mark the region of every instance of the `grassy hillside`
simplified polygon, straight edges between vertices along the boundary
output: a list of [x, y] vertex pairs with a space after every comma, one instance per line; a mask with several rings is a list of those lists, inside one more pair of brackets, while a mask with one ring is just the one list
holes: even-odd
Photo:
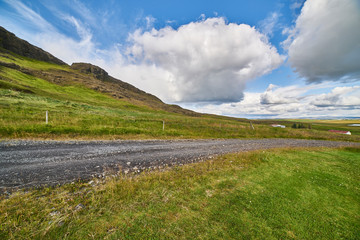
[[[253, 121], [255, 129], [251, 128], [248, 120], [201, 114], [182, 109], [176, 106], [165, 104], [154, 96], [146, 93], [126, 83], [117, 80], [107, 75], [99, 77], [96, 73], [83, 71], [87, 66], [96, 67], [88, 64], [77, 65], [76, 69], [66, 65], [61, 65], [39, 61], [1, 50], [0, 58], [0, 138], [10, 138], [63, 139], [67, 138], [84, 139], [123, 139], [166, 138], [265, 138], [280, 137], [326, 139], [360, 141], [360, 127], [352, 127], [353, 136], [348, 136], [330, 133], [321, 125], [312, 124], [312, 129], [271, 128], [270, 122]], [[330, 128], [339, 129], [345, 128], [342, 124], [336, 123]], [[49, 123], [45, 125], [45, 114], [47, 110], [49, 114]], [[163, 132], [163, 121], [165, 121], [165, 128]], [[291, 127], [291, 122], [287, 122], [287, 126]]]
[[163, 172], [142, 173], [138, 176], [124, 176], [108, 179], [104, 182], [95, 180], [89, 183], [77, 183], [65, 185], [54, 189], [44, 189], [15, 193], [8, 198], [0, 197], [0, 238], [5, 239], [168, 239], [357, 239], [360, 234], [360, 192], [359, 188], [360, 154], [358, 147], [344, 149], [307, 149], [275, 150], [230, 154], [208, 161], [179, 167]]

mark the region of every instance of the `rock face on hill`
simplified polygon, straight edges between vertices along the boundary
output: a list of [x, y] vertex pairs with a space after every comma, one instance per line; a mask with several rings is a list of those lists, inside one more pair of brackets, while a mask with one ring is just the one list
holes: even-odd
[[[85, 82], [80, 75], [76, 77], [76, 82], [82, 82], [91, 88], [100, 92], [110, 95], [115, 98], [121, 99], [125, 99], [136, 104], [146, 105], [151, 107], [155, 109], [159, 109], [164, 110], [169, 112], [180, 113], [185, 115], [194, 116], [200, 116], [200, 114], [180, 107], [176, 105], [171, 105], [163, 103], [160, 99], [153, 95], [139, 89], [130, 84], [115, 78], [111, 76], [103, 69], [97, 66], [93, 65], [89, 63], [73, 63], [71, 66], [72, 69], [79, 71], [79, 72], [88, 76]], [[91, 80], [96, 78], [96, 81]]]
[[[162, 101], [156, 97], [141, 90], [128, 83], [124, 82], [109, 75], [108, 74], [105, 70], [97, 66], [93, 65], [89, 63], [72, 63], [71, 68], [79, 71], [82, 73], [88, 74], [95, 78], [104, 82], [114, 83], [120, 87], [120, 88], [125, 89], [139, 94], [143, 94], [153, 97], [151, 98], [156, 98], [157, 101]], [[109, 90], [111, 89], [110, 87]]]
[[17, 37], [12, 33], [0, 26], [0, 51], [10, 51], [19, 55], [27, 57], [38, 60], [57, 64], [62, 65], [67, 65], [64, 62], [38, 47], [32, 45], [26, 41], [21, 39]]
[[96, 78], [100, 80], [106, 81], [109, 77], [108, 73], [103, 69], [97, 66], [93, 65], [89, 63], [73, 63], [71, 66], [72, 69], [78, 70], [83, 73], [87, 74], [91, 74]]

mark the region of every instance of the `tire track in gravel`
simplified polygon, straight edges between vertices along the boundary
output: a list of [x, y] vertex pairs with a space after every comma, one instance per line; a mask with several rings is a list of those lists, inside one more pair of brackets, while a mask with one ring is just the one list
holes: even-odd
[[126, 173], [130, 171], [137, 172], [147, 169], [163, 168], [167, 166], [178, 165], [194, 162], [216, 155], [235, 152], [284, 147], [329, 147], [352, 146], [360, 146], [360, 143], [293, 139], [259, 139], [251, 140], [230, 139], [226, 140], [176, 140], [172, 141], [166, 140], [125, 141], [0, 141], [0, 193], [18, 188], [23, 188], [62, 184], [81, 179], [84, 180], [104, 176], [105, 172], [115, 173], [120, 170]]

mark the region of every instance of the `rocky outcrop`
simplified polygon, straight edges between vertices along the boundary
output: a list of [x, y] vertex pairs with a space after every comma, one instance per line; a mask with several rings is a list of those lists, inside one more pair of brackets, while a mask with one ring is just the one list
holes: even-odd
[[73, 63], [71, 66], [72, 69], [78, 70], [82, 73], [89, 74], [91, 74], [96, 78], [100, 80], [105, 81], [109, 80], [109, 76], [107, 72], [101, 68], [97, 66], [93, 65], [89, 63]]
[[0, 26], [0, 51], [5, 51], [5, 52], [9, 51], [17, 54], [23, 56], [38, 60], [61, 65], [66, 65], [66, 63], [55, 57], [49, 53], [35, 46], [34, 46], [26, 41], [19, 38], [14, 34], [8, 31], [4, 28]]

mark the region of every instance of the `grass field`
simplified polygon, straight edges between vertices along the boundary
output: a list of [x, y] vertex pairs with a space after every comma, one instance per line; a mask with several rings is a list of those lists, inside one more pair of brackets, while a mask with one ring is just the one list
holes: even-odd
[[[46, 97], [7, 89], [0, 89], [0, 103], [1, 107], [0, 134], [3, 138], [34, 138], [57, 139], [67, 138], [86, 139], [95, 139], [162, 138], [259, 138], [264, 137], [268, 138], [281, 137], [325, 139], [340, 140], [360, 141], [359, 130], [354, 131], [352, 136], [334, 134], [320, 129], [285, 129], [273, 128], [266, 124], [254, 124], [256, 129], [252, 130], [248, 121], [213, 117], [209, 116], [193, 117], [160, 111], [134, 105], [116, 100], [91, 90], [79, 87], [60, 88], [58, 95], [64, 94], [63, 98]], [[45, 111], [49, 111], [49, 124], [45, 124]], [[52, 85], [44, 80], [39, 80], [45, 85]], [[165, 121], [165, 131], [163, 131], [163, 121]], [[80, 95], [82, 99], [73, 99]], [[343, 129], [340, 127], [332, 127], [336, 129]], [[48, 94], [55, 94], [55, 90]], [[72, 93], [72, 97], [67, 97]], [[360, 127], [352, 127], [358, 129]]]
[[122, 176], [101, 181], [93, 180], [94, 184], [86, 183], [76, 183], [54, 188], [48, 188], [15, 193], [6, 199], [2, 195], [0, 203], [0, 239], [7, 239], [357, 239], [360, 235], [360, 148], [346, 148], [344, 149], [308, 149], [276, 150], [231, 154], [207, 161], [174, 168], [163, 172], [143, 173], [137, 176]]
[[[352, 124], [360, 124], [360, 120], [358, 119], [335, 120], [328, 120], [308, 119], [297, 119], [293, 120], [289, 119], [289, 123], [298, 123], [302, 123], [306, 126], [311, 125], [311, 128], [316, 130], [325, 131], [332, 130], [336, 130], [351, 131], [352, 134], [356, 135], [360, 135], [360, 127], [356, 126], [349, 126]], [[290, 127], [292, 126], [289, 124], [289, 128]]]
[[[65, 80], [66, 84], [60, 85], [26, 73], [27, 71], [0, 66], [0, 138], [7, 139], [29, 138], [34, 139], [133, 139], [160, 138], [279, 138], [305, 138], [356, 141], [360, 141], [360, 127], [352, 127], [353, 136], [341, 135], [327, 132], [329, 125], [314, 123], [312, 129], [290, 129], [292, 122], [286, 121], [287, 129], [272, 128], [268, 122], [253, 121], [255, 129], [251, 128], [248, 120], [209, 115], [202, 115], [190, 116], [178, 113], [173, 113], [128, 101], [114, 98], [110, 95], [92, 89], [84, 83], [77, 83], [75, 78], [71, 80]], [[12, 55], [2, 53], [0, 60], [8, 64], [12, 63], [32, 71], [42, 71], [47, 74], [51, 70], [61, 71], [62, 76], [75, 71], [67, 66], [61, 66]], [[334, 123], [330, 128], [343, 129], [348, 128], [342, 123]], [[49, 123], [45, 124], [45, 111], [49, 112]], [[165, 129], [163, 132], [163, 121], [165, 121]]]

